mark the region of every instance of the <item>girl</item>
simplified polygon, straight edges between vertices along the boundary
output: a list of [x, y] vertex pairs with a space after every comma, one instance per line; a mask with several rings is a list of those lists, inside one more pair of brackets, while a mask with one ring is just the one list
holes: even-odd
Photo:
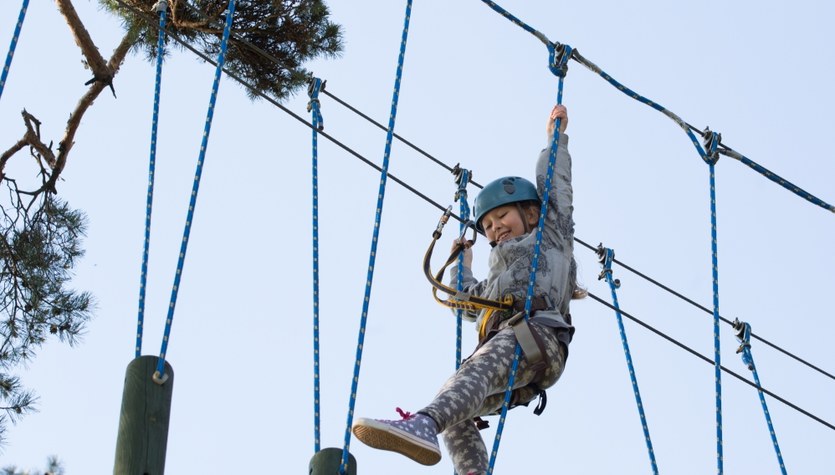
[[[574, 225], [572, 215], [571, 158], [567, 150], [568, 138], [564, 133], [568, 120], [566, 108], [558, 104], [551, 110], [546, 129], [550, 146], [540, 153], [536, 166], [537, 186], [521, 177], [503, 177], [485, 186], [475, 200], [475, 222], [493, 246], [489, 260], [489, 272], [486, 280], [476, 281], [471, 272], [472, 252], [465, 242], [463, 281], [469, 294], [500, 301], [509, 295], [513, 297], [513, 311], [473, 314], [468, 315], [479, 331], [479, 344], [475, 351], [443, 386], [432, 402], [414, 415], [397, 409], [403, 420], [357, 419], [352, 430], [358, 439], [371, 447], [398, 452], [424, 465], [435, 465], [441, 458], [437, 435], [441, 433], [458, 475], [477, 475], [485, 473], [489, 463], [487, 451], [474, 418], [501, 411], [517, 342], [522, 346], [525, 358], [520, 359], [514, 383], [513, 405], [526, 404], [556, 382], [562, 374], [574, 330], [569, 313], [569, 300], [586, 295], [576, 284], [576, 264], [573, 257], [573, 239]], [[534, 253], [537, 226], [555, 124], [557, 118], [561, 119], [559, 145], [542, 237], [535, 288], [528, 323], [520, 317], [525, 303]], [[457, 265], [452, 270], [452, 282], [457, 280]]]

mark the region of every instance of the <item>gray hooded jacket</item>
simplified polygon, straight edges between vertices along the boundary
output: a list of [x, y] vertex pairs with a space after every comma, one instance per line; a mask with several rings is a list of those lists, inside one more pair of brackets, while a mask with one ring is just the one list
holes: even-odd
[[[550, 302], [549, 309], [536, 311], [530, 320], [548, 326], [558, 328], [559, 339], [567, 346], [574, 332], [568, 318], [569, 306], [576, 284], [576, 263], [573, 256], [574, 231], [571, 177], [571, 158], [567, 148], [568, 136], [560, 133], [559, 145], [551, 189], [548, 194], [549, 203], [544, 226], [535, 285], [535, 296], [546, 296]], [[487, 299], [498, 300], [509, 294], [514, 295], [514, 301], [524, 301], [527, 294], [536, 239], [536, 227], [531, 232], [499, 243], [491, 251], [489, 259], [489, 272], [486, 280], [476, 281], [470, 268], [463, 267], [464, 291]], [[550, 152], [550, 147], [541, 151], [536, 166], [536, 185], [540, 200], [543, 198]], [[476, 329], [480, 328], [485, 313], [465, 314], [465, 318], [476, 321]], [[451, 268], [451, 283], [457, 282], [457, 265]], [[505, 318], [512, 316], [509, 311]]]

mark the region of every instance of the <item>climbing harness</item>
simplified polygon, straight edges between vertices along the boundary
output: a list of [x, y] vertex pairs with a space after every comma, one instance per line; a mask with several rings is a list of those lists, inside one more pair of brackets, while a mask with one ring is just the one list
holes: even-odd
[[23, 0], [23, 1], [15, 27], [3, 69], [0, 75], [0, 96], [1, 98], [7, 78], [19, 38], [26, 13], [28, 9], [29, 0]]
[[769, 411], [763, 393], [758, 374], [751, 351], [750, 337], [751, 335], [751, 328], [749, 324], [736, 319], [734, 322], [734, 329], [740, 345], [736, 352], [740, 354], [743, 362], [752, 373], [756, 386], [763, 411], [781, 471], [782, 475], [787, 475], [787, 472]]
[[606, 280], [610, 287], [612, 297], [612, 301], [615, 311], [620, 335], [635, 398], [644, 434], [653, 474], [658, 475], [659, 472], [651, 439], [635, 371], [619, 305], [616, 289], [620, 288], [620, 281], [613, 278], [612, 265], [615, 253], [612, 249], [603, 247], [602, 242], [597, 249], [598, 259], [602, 267], [598, 280]]
[[[443, 226], [448, 222], [451, 212], [451, 205], [441, 217], [436, 228], [432, 234], [432, 240], [424, 256], [423, 265], [424, 273], [432, 286], [432, 294], [436, 301], [440, 304], [453, 309], [465, 311], [471, 313], [484, 312], [483, 323], [487, 322], [496, 311], [513, 311], [513, 296], [508, 294], [500, 301], [483, 298], [451, 287], [443, 283], [442, 279], [447, 268], [459, 258], [466, 246], [462, 242], [468, 229], [472, 229], [472, 240], [469, 241], [470, 245], [474, 244], [478, 235], [475, 229], [475, 225], [471, 220], [462, 224], [462, 231], [449, 257], [437, 273], [433, 275], [430, 266], [432, 256], [435, 245], [442, 235]], [[451, 297], [445, 300], [437, 295], [438, 290], [447, 294]], [[479, 340], [484, 337], [484, 325], [479, 332]]]

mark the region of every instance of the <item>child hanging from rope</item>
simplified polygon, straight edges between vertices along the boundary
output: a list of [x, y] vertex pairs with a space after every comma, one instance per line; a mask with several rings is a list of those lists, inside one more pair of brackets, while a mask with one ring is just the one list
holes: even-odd
[[[514, 298], [513, 310], [469, 316], [479, 330], [479, 343], [475, 351], [443, 386], [433, 401], [414, 415], [397, 409], [403, 420], [357, 419], [352, 430], [358, 439], [371, 447], [398, 452], [424, 465], [435, 465], [441, 458], [437, 435], [442, 434], [457, 475], [481, 475], [488, 470], [488, 453], [478, 429], [478, 417], [500, 412], [518, 340], [524, 353], [517, 368], [511, 406], [528, 403], [556, 383], [563, 371], [574, 329], [569, 314], [569, 303], [572, 298], [582, 298], [586, 293], [576, 284], [576, 265], [573, 255], [574, 225], [572, 215], [571, 158], [567, 150], [568, 137], [564, 134], [568, 120], [566, 107], [558, 105], [551, 110], [546, 129], [550, 146], [540, 153], [536, 166], [538, 189], [529, 181], [519, 177], [503, 177], [485, 186], [475, 200], [475, 222], [493, 246], [489, 259], [490, 269], [486, 280], [476, 281], [471, 272], [472, 252], [464, 241], [464, 290], [470, 294], [499, 301], [509, 294]], [[555, 124], [557, 118], [561, 119], [558, 151], [543, 233], [529, 324], [522, 318], [532, 264], [541, 199], [544, 189]], [[451, 280], [457, 280], [457, 266], [453, 266]], [[544, 397], [538, 409], [544, 408]]]

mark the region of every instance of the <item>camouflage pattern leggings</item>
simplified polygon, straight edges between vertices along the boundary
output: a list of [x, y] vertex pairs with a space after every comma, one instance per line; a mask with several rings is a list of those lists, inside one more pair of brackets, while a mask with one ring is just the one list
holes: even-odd
[[[458, 475], [480, 475], [486, 473], [489, 463], [487, 449], [472, 418], [491, 414], [501, 409], [515, 351], [516, 339], [512, 328], [505, 328], [499, 332], [464, 362], [456, 373], [448, 379], [432, 402], [420, 412], [430, 415], [438, 425], [446, 446]], [[544, 390], [557, 382], [565, 366], [566, 348], [558, 341], [555, 329], [531, 322], [531, 328], [541, 338], [546, 350], [546, 367], [539, 375], [539, 379], [533, 380], [537, 375], [524, 358], [520, 359], [513, 388], [520, 388], [533, 382]], [[520, 398], [520, 402], [529, 402], [537, 393], [532, 390]]]

